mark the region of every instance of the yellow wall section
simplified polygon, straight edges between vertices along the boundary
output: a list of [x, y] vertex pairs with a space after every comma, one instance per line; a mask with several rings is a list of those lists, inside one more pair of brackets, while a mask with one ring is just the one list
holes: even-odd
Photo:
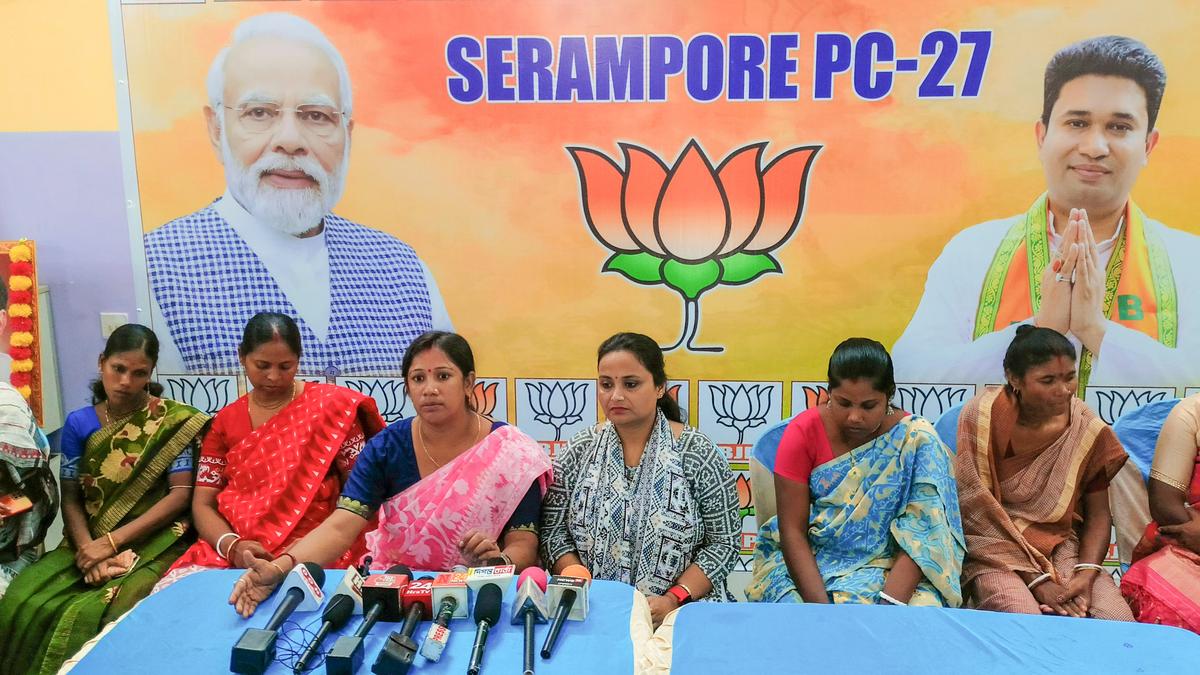
[[0, 26], [5, 26], [4, 38], [0, 42], [0, 92], [4, 92], [5, 105], [0, 106], [0, 132], [91, 131], [117, 131], [118, 125], [107, 3], [103, 0], [0, 0]]

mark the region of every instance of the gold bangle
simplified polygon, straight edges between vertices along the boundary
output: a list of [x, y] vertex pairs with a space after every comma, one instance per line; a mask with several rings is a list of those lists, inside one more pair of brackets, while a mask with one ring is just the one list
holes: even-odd
[[683, 583], [678, 581], [674, 584], [684, 589], [690, 599], [694, 600], [695, 596], [691, 589]]
[[279, 570], [283, 578], [287, 576], [287, 572], [274, 561], [268, 561], [268, 563], [273, 566], [278, 570]]
[[297, 560], [294, 555], [289, 552], [285, 552], [279, 555], [276, 560], [286, 557], [291, 560], [291, 567], [294, 568], [299, 564]]
[[113, 550], [114, 554], [118, 554], [119, 550], [114, 540], [112, 533], [108, 532], [106, 536]]

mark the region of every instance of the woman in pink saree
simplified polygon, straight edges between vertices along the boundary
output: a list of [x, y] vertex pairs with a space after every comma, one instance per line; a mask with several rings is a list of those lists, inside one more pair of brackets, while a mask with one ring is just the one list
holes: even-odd
[[348, 549], [374, 515], [378, 517], [379, 527], [365, 536], [374, 567], [385, 568], [401, 562], [416, 570], [447, 570], [456, 565], [512, 563], [520, 570], [536, 563], [541, 502], [551, 478], [551, 462], [538, 443], [514, 427], [490, 420], [473, 411], [469, 398], [475, 382], [474, 358], [467, 342], [457, 334], [435, 331], [420, 336], [410, 346], [401, 365], [408, 396], [418, 414], [393, 424], [370, 440], [359, 456], [334, 511], [322, 524], [274, 560], [246, 559], [247, 572], [237, 583], [229, 601], [242, 616], [250, 616], [290, 569], [300, 562], [315, 562], [327, 567]]
[[1197, 510], [1200, 506], [1200, 393], [1181, 400], [1169, 414], [1157, 442], [1149, 482], [1150, 511], [1154, 518], [1133, 554], [1134, 564], [1122, 578], [1121, 590], [1139, 622], [1171, 625], [1200, 633], [1200, 514]]

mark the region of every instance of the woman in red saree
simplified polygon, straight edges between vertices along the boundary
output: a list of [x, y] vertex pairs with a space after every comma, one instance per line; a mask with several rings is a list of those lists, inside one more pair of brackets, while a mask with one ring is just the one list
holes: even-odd
[[1134, 551], [1132, 566], [1122, 578], [1121, 589], [1139, 622], [1171, 625], [1200, 633], [1200, 514], [1197, 510], [1200, 506], [1200, 393], [1183, 400], [1173, 408], [1164, 424], [1156, 446], [1148, 488], [1151, 513], [1154, 519]]
[[470, 398], [475, 380], [474, 358], [467, 341], [457, 334], [435, 331], [423, 334], [411, 343], [401, 365], [407, 393], [418, 415], [393, 423], [364, 448], [333, 514], [283, 555], [270, 561], [251, 558], [248, 552], [241, 552], [249, 569], [237, 583], [229, 601], [247, 618], [290, 569], [302, 561], [326, 565], [344, 554], [377, 513], [379, 527], [366, 538], [376, 568], [402, 562], [414, 569], [438, 571], [457, 565], [512, 563], [520, 570], [536, 563], [541, 503], [551, 477], [551, 462], [538, 443], [514, 427], [488, 419], [473, 410]]
[[[301, 349], [298, 327], [289, 316], [262, 312], [248, 322], [238, 353], [253, 390], [219, 412], [202, 446], [192, 509], [200, 539], [181, 556], [159, 585], [159, 589], [189, 574], [207, 568], [244, 567], [247, 554], [254, 559], [270, 560], [284, 553], [290, 545], [310, 532], [332, 512], [353, 465], [366, 440], [386, 426], [372, 398], [339, 386], [295, 380]], [[344, 568], [366, 552], [361, 536], [331, 566]]]

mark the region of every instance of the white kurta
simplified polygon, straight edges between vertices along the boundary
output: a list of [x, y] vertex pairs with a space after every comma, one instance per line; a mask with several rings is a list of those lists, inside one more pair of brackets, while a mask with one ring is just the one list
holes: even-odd
[[[1002, 360], [1019, 324], [973, 339], [974, 324], [984, 279], [1001, 242], [1013, 224], [1024, 218], [1024, 214], [971, 226], [951, 239], [929, 270], [924, 293], [912, 319], [892, 350], [897, 382], [991, 384], [1004, 382]], [[1175, 280], [1178, 302], [1178, 344], [1171, 349], [1144, 334], [1109, 320], [1089, 384], [1115, 386], [1192, 386], [1200, 383], [1200, 238], [1147, 219], [1146, 230], [1157, 234], [1166, 248]], [[1100, 244], [1101, 268], [1105, 268], [1112, 249], [1112, 240]], [[1067, 335], [1079, 349], [1081, 343], [1072, 335]]]
[[[320, 340], [327, 340], [331, 313], [329, 256], [324, 233], [304, 238], [288, 235], [258, 221], [227, 192], [214, 206], [217, 212], [237, 233], [261, 261], [299, 315]], [[158, 301], [151, 293], [152, 322], [160, 341], [159, 373], [187, 373], [183, 359], [172, 337]], [[432, 274], [422, 260], [421, 267], [430, 298], [433, 330], [453, 330], [447, 309]]]

